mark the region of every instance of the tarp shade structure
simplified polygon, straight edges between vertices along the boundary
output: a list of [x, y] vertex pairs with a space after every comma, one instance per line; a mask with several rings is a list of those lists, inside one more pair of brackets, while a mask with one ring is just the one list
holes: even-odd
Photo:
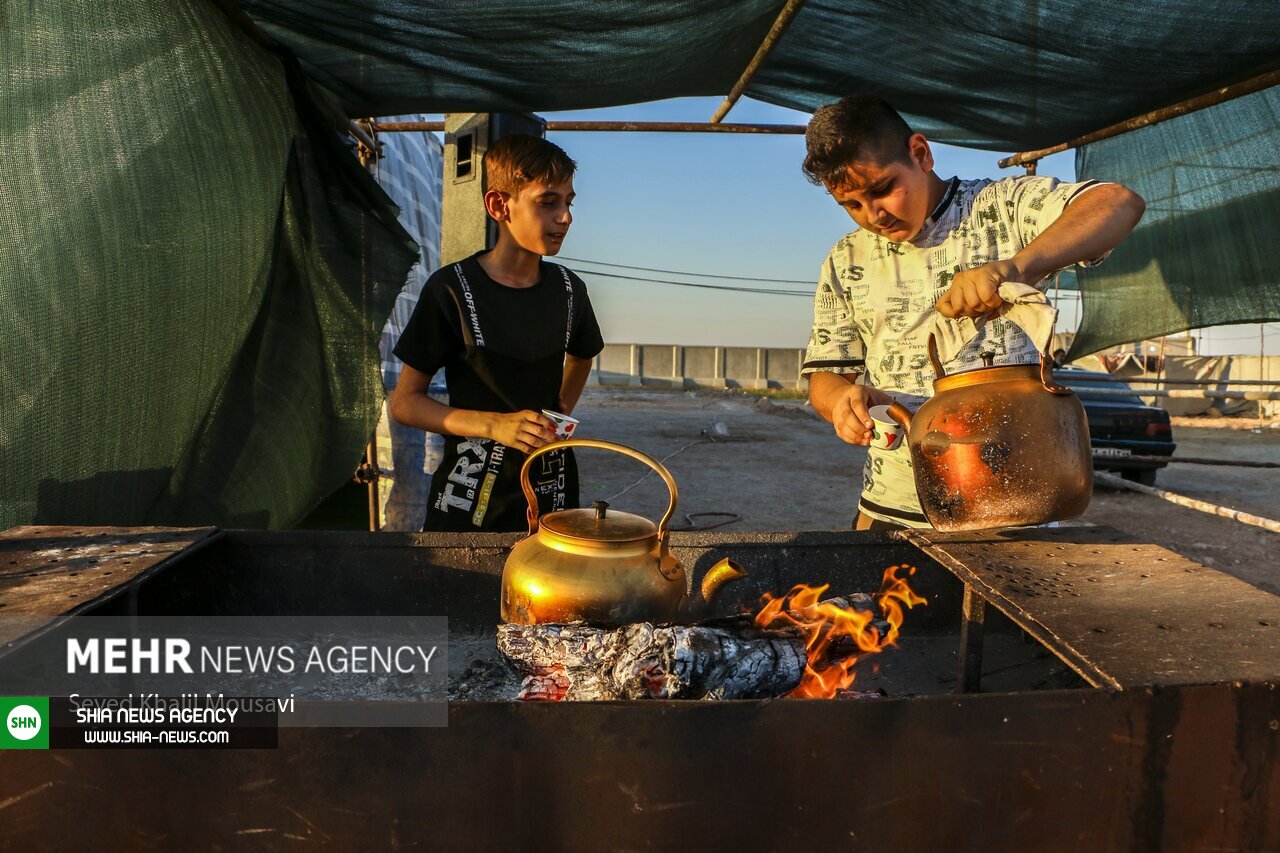
[[[303, 76], [333, 92], [351, 116], [454, 111], [563, 110], [728, 92], [775, 19], [783, 0], [412, 0], [241, 0], [240, 5], [283, 49], [269, 52], [230, 22], [212, 0], [61, 0], [7, 5], [0, 28], [0, 354], [0, 527], [22, 522], [189, 523], [287, 527], [350, 475], [378, 412], [377, 334], [417, 255], [414, 243], [395, 220], [395, 208], [319, 119]], [[1150, 3], [1145, 0], [931, 0], [833, 3], [809, 0], [746, 92], [752, 97], [805, 110], [858, 89], [881, 92], [935, 140], [1007, 151], [1050, 145], [1277, 66], [1280, 24], [1273, 0]], [[1277, 317], [1272, 289], [1257, 303], [1245, 291], [1276, 266], [1268, 229], [1276, 221], [1274, 177], [1256, 152], [1275, 143], [1230, 122], [1203, 132], [1178, 131], [1151, 157], [1133, 137], [1121, 137], [1111, 165], [1081, 169], [1141, 180], [1164, 159], [1187, 188], [1170, 196], [1183, 212], [1134, 239], [1160, 267], [1140, 271], [1120, 252], [1103, 274], [1147, 288], [1196, 282], [1192, 323]], [[1249, 166], [1224, 189], [1198, 185], [1183, 162]], [[1237, 291], [1199, 289], [1209, 274], [1235, 276]], [[1222, 235], [1237, 227], [1259, 247], [1251, 256]], [[1126, 336], [1151, 325], [1137, 297]], [[1237, 107], [1273, 110], [1248, 120], [1275, 122], [1273, 102], [1264, 98]], [[1213, 243], [1213, 262], [1191, 258], [1197, 238]], [[1113, 327], [1089, 326], [1095, 342], [1120, 334]]]
[[[808, 111], [857, 90], [875, 90], [896, 104], [918, 128], [939, 141], [1005, 151], [1044, 147], [1274, 68], [1280, 63], [1280, 19], [1274, 0], [1166, 0], [1013, 0], [997, 4], [984, 0], [807, 0], [746, 91], [752, 98]], [[508, 0], [244, 0], [240, 4], [271, 35], [295, 52], [313, 78], [335, 91], [352, 115], [501, 110], [543, 111], [598, 107], [681, 96], [725, 94], [738, 78], [784, 4], [779, 0], [562, 0], [536, 3]]]
[[1280, 318], [1280, 240], [1275, 237], [1280, 215], [1280, 88], [1272, 88], [1144, 129], [1089, 145], [1076, 152], [1079, 177], [1123, 182], [1145, 198], [1148, 208], [1141, 224], [1104, 265], [1078, 272], [1083, 294], [1084, 316], [1070, 354], [1075, 357], [1121, 343], [1188, 329], [1229, 323], [1258, 322]]
[[397, 224], [393, 207], [330, 129], [319, 123], [288, 64], [251, 42], [206, 0], [66, 0], [10, 5], [0, 39], [0, 379], [5, 398], [0, 407], [0, 530], [16, 523], [207, 523], [260, 527], [290, 525], [351, 474], [378, 414], [381, 395], [376, 352], [378, 330], [416, 257], [416, 246]]
[[722, 95], [729, 90], [766, 35], [782, 4], [776, 0], [553, 0], [546, 2], [515, 0], [242, 0], [240, 5], [269, 34], [295, 53], [311, 77], [334, 92], [354, 117], [458, 111], [542, 111], [609, 106], [691, 95]]

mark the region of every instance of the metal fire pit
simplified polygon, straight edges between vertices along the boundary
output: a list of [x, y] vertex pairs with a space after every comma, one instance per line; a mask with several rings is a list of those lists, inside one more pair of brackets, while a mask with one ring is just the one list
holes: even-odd
[[[793, 584], [831, 582], [833, 592], [874, 591], [889, 564], [917, 565], [912, 584], [930, 603], [908, 613], [902, 650], [947, 648], [949, 678], [907, 697], [891, 673], [896, 650], [882, 656], [887, 699], [553, 704], [482, 701], [451, 702], [447, 729], [281, 729], [278, 751], [83, 751], [5, 753], [0, 781], [0, 843], [25, 848], [118, 843], [137, 847], [283, 845], [316, 840], [343, 848], [417, 844], [432, 849], [693, 847], [775, 849], [821, 844], [928, 849], [1045, 849], [1266, 848], [1280, 846], [1280, 690], [1280, 599], [1166, 551], [1101, 527], [981, 534], [676, 534], [673, 544], [695, 581], [722, 556], [731, 556], [751, 573], [720, 606], [726, 611]], [[118, 530], [133, 546], [111, 550], [94, 529], [23, 528], [0, 536], [0, 605], [34, 617], [27, 635], [1, 638], [20, 656], [23, 641], [86, 613], [191, 614], [448, 615], [452, 635], [491, 631], [496, 618], [500, 570], [512, 536]]]

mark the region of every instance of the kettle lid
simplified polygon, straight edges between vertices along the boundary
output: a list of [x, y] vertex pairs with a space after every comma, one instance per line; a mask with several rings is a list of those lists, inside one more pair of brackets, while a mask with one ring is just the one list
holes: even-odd
[[659, 527], [653, 522], [641, 516], [610, 509], [606, 501], [595, 501], [591, 508], [569, 509], [545, 513], [539, 520], [540, 526], [558, 535], [589, 541], [617, 543], [640, 541], [656, 536]]

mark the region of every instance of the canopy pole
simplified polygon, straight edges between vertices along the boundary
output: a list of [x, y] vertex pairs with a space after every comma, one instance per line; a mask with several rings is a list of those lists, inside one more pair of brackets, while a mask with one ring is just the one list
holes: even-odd
[[789, 26], [805, 0], [788, 0], [750, 62], [729, 93], [710, 119], [711, 124], [719, 124], [734, 106], [766, 59]]
[[[548, 132], [608, 131], [631, 132], [706, 132], [760, 134], [804, 134], [806, 127], [802, 125], [759, 124], [715, 124], [699, 122], [640, 122], [618, 121], [547, 121], [545, 127]], [[371, 122], [367, 124], [372, 131], [383, 133], [390, 132], [439, 132], [444, 130], [444, 121], [403, 121], [399, 122]]]
[[1050, 155], [1137, 130], [1280, 84], [1280, 68], [1245, 81], [1227, 86], [1173, 105], [1161, 108], [1051, 147], [1018, 153], [998, 161], [998, 165], [1003, 168], [1032, 163]]

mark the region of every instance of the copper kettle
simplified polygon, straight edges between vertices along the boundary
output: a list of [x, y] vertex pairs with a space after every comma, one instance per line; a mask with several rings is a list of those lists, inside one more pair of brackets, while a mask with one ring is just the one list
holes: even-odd
[[[643, 621], [665, 623], [694, 616], [728, 582], [745, 574], [727, 559], [711, 569], [703, 579], [699, 597], [689, 597], [685, 569], [669, 549], [669, 524], [678, 502], [678, 488], [669, 471], [656, 460], [627, 446], [591, 439], [572, 439], [551, 443], [529, 454], [521, 470], [520, 482], [528, 503], [529, 534], [512, 548], [502, 573], [500, 615], [504, 622], [526, 624], [581, 621], [617, 626]], [[559, 510], [541, 515], [528, 475], [531, 467], [544, 454], [570, 447], [587, 447], [615, 451], [650, 466], [663, 480], [669, 492], [669, 504], [657, 525], [647, 518], [611, 509], [605, 501], [596, 501], [591, 508]]]
[[937, 354], [936, 340], [930, 335], [928, 353], [935, 369], [934, 394], [913, 416], [903, 405], [895, 403], [889, 412], [909, 430], [909, 445], [919, 500], [930, 525], [944, 532], [1033, 525], [1081, 516], [1092, 498], [1092, 460], [1087, 420], [1082, 404], [1071, 390], [1054, 384], [1048, 359], [1042, 354], [1038, 365], [992, 366], [993, 356], [984, 353], [985, 367], [946, 376]]

